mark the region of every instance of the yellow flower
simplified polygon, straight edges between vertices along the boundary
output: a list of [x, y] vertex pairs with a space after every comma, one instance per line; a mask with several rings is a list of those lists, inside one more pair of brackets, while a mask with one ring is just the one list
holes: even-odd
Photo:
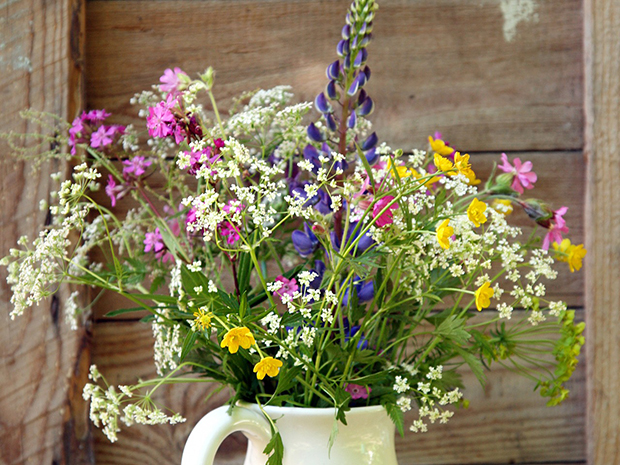
[[399, 178], [405, 178], [411, 176], [419, 177], [419, 174], [412, 168], [408, 168], [405, 166], [394, 166], [391, 158], [388, 162], [388, 166], [391, 174], [394, 178], [398, 175]]
[[472, 169], [468, 169], [460, 172], [467, 177], [469, 186], [470, 185], [477, 185], [481, 183], [482, 182], [481, 180], [476, 178], [476, 175]]
[[576, 245], [572, 245], [569, 239], [563, 239], [561, 243], [553, 242], [553, 249], [557, 252], [556, 257], [559, 261], [567, 262], [571, 271], [572, 272], [580, 270], [582, 266], [582, 262], [586, 255], [587, 251], [582, 244]]
[[255, 366], [253, 370], [259, 380], [264, 379], [265, 375], [271, 377], [275, 377], [278, 375], [280, 367], [283, 365], [282, 361], [273, 358], [269, 356], [259, 361]]
[[234, 328], [228, 331], [225, 336], [221, 343], [221, 348], [228, 347], [229, 351], [233, 354], [237, 352], [240, 346], [245, 349], [249, 349], [251, 345], [255, 344], [255, 340], [249, 329], [246, 327], [242, 327], [238, 328]]
[[454, 158], [454, 164], [457, 169], [460, 173], [463, 173], [469, 170], [471, 170], [471, 165], [469, 162], [469, 154], [467, 154], [461, 155], [460, 152], [456, 152]]
[[193, 322], [193, 327], [198, 330], [204, 330], [211, 327], [211, 320], [213, 316], [213, 312], [206, 312], [202, 307], [198, 311], [193, 314], [195, 318]]
[[449, 219], [446, 219], [437, 227], [436, 232], [436, 236], [440, 246], [444, 249], [448, 249], [450, 245], [450, 238], [454, 233], [454, 229], [449, 226]]
[[479, 288], [475, 292], [475, 300], [476, 306], [478, 311], [480, 311], [484, 308], [488, 308], [490, 305], [490, 298], [493, 297], [494, 292], [492, 288], [490, 287], [490, 283], [487, 281]]
[[453, 170], [454, 166], [452, 162], [448, 159], [436, 153], [435, 152], [434, 159], [434, 163], [438, 170], [441, 171], [445, 172]]
[[452, 154], [454, 151], [454, 149], [446, 145], [444, 141], [440, 139], [435, 139], [431, 136], [429, 136], [428, 139], [432, 150], [440, 155], [445, 156]]
[[513, 207], [511, 201], [507, 199], [494, 199], [492, 203], [491, 207], [498, 212], [501, 213], [505, 216], [507, 216], [513, 212]]
[[487, 219], [486, 215], [483, 213], [487, 210], [487, 205], [476, 198], [474, 198], [471, 203], [467, 210], [467, 215], [470, 221], [477, 227], [484, 223], [486, 223]]

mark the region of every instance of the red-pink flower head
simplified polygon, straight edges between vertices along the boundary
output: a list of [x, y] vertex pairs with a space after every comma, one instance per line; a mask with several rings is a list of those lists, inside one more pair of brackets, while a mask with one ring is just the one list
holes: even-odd
[[181, 85], [184, 79], [188, 79], [188, 75], [184, 71], [177, 67], [175, 67], [174, 70], [168, 68], [160, 78], [160, 90], [163, 92], [176, 92], [181, 90]]
[[528, 161], [522, 163], [518, 157], [513, 160], [514, 166], [509, 163], [506, 153], [502, 153], [501, 160], [502, 158], [502, 164], [498, 165], [498, 168], [506, 173], [510, 173], [514, 175], [511, 187], [514, 190], [522, 194], [524, 193], [524, 188], [531, 189], [535, 186], [533, 185], [537, 180], [537, 175], [532, 170], [532, 162]]
[[352, 400], [363, 399], [367, 399], [372, 390], [369, 386], [363, 386], [355, 384], [350, 383], [345, 387], [345, 391], [351, 395]]
[[397, 203], [393, 203], [387, 210], [382, 213], [381, 212], [393, 201], [395, 197], [388, 195], [378, 200], [374, 205], [372, 215], [375, 220], [375, 226], [382, 227], [393, 223], [393, 215], [392, 210], [397, 209], [398, 207]]
[[282, 284], [280, 288], [274, 292], [275, 295], [279, 295], [281, 298], [285, 295], [289, 296], [291, 299], [294, 295], [299, 289], [299, 286], [294, 278], [290, 280], [281, 275], [276, 278], [275, 282], [281, 282]]
[[564, 206], [559, 209], [553, 212], [553, 217], [547, 233], [543, 241], [542, 247], [544, 250], [548, 250], [551, 243], [555, 242], [560, 243], [562, 242], [562, 234], [570, 232], [563, 217], [566, 213], [569, 208]]

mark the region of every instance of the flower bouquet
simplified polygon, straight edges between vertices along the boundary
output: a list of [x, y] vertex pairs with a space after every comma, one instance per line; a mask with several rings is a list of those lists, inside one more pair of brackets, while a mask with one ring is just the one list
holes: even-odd
[[[565, 207], [556, 208], [524, 195], [538, 181], [531, 162], [503, 155], [487, 180], [478, 179], [473, 158], [452, 146], [439, 133], [429, 136], [426, 148], [406, 153], [380, 142], [368, 119], [376, 105], [368, 91], [371, 72], [367, 62], [377, 4], [372, 0], [355, 0], [347, 13], [335, 61], [326, 68], [326, 87], [313, 102], [295, 103], [289, 86], [240, 94], [226, 117], [219, 112], [211, 67], [195, 79], [178, 68], [165, 70], [159, 85], [132, 98], [147, 123], [141, 128], [109, 124], [106, 110], [86, 111], [52, 136], [44, 135], [33, 153], [15, 147], [20, 156], [69, 159], [75, 164], [70, 178], [53, 177], [60, 185], [49, 208], [53, 219], [32, 242], [24, 237], [1, 263], [8, 267], [14, 318], [56, 291], [62, 283], [79, 284], [124, 296], [135, 306], [109, 313], [149, 312], [143, 320], [152, 326], [158, 378], [127, 386], [111, 386], [94, 365], [84, 392], [93, 422], [114, 442], [122, 424], [157, 424], [184, 421], [180, 414], [169, 414], [154, 402], [153, 393], [163, 384], [185, 382], [217, 383], [231, 388], [231, 409], [240, 401], [271, 407], [334, 408], [334, 421], [345, 425], [352, 407], [382, 406], [399, 431], [425, 432], [430, 423], [449, 421], [457, 407], [467, 404], [462, 392], [461, 371], [468, 368], [484, 384], [484, 370], [498, 364], [532, 379], [533, 385], [554, 406], [569, 395], [564, 385], [574, 370], [583, 341], [583, 326], [565, 304], [545, 299], [545, 281], [556, 279], [555, 261], [566, 262], [572, 272], [580, 269], [586, 250], [566, 239]], [[544, 232], [526, 237], [509, 221], [513, 208], [521, 208]], [[273, 464], [281, 462], [284, 449], [276, 420], [265, 414], [273, 433], [265, 451]], [[74, 292], [65, 305], [67, 321], [75, 328], [80, 316]], [[44, 125], [53, 117], [30, 110], [24, 115]], [[405, 426], [403, 413], [416, 408], [419, 418]], [[118, 205], [125, 202], [132, 208], [120, 216]], [[9, 135], [14, 143], [26, 136]], [[517, 315], [517, 324], [504, 324]], [[102, 187], [106, 195], [92, 194]]]

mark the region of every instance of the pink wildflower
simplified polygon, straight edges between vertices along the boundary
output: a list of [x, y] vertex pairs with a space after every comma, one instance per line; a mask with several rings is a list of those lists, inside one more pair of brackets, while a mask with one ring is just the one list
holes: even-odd
[[160, 229], [156, 227], [155, 232], [150, 232], [146, 233], [144, 243], [145, 247], [143, 252], [148, 252], [153, 251], [157, 253], [163, 250], [164, 246], [163, 239], [159, 230]]
[[88, 121], [94, 123], [103, 122], [107, 117], [111, 116], [111, 113], [106, 112], [104, 108], [100, 110], [92, 110], [87, 113], [85, 111], [80, 118], [84, 121]]
[[183, 75], [187, 77], [187, 75], [184, 71], [177, 67], [175, 67], [174, 70], [168, 68], [160, 78], [161, 85], [160, 86], [160, 90], [163, 92], [174, 92], [180, 90], [178, 85], [182, 82], [180, 76]]
[[154, 107], [149, 107], [149, 115], [147, 118], [147, 126], [149, 131], [149, 135], [153, 137], [163, 138], [173, 133], [173, 124], [175, 120], [174, 116], [170, 110], [166, 105], [166, 102], [160, 102]]
[[559, 244], [562, 242], [562, 233], [568, 233], [569, 230], [563, 217], [567, 213], [568, 208], [564, 206], [559, 209], [553, 212], [553, 217], [548, 231], [543, 241], [542, 246], [543, 250], [548, 250], [551, 243], [556, 242]]
[[369, 386], [363, 386], [355, 384], [350, 383], [345, 387], [345, 391], [348, 392], [353, 400], [362, 399], [367, 399], [372, 390]]
[[227, 238], [227, 245], [234, 245], [240, 238], [239, 232], [237, 227], [233, 225], [230, 221], [225, 221], [219, 224], [220, 233], [222, 236]]
[[116, 132], [116, 128], [113, 126], [107, 127], [102, 125], [91, 135], [90, 146], [93, 148], [102, 148], [106, 146], [111, 144], [114, 136]]
[[395, 203], [391, 205], [386, 211], [381, 214], [381, 211], [389, 204], [394, 200], [393, 196], [388, 195], [378, 200], [374, 205], [372, 214], [374, 219], [376, 217], [375, 226], [382, 227], [393, 223], [393, 215], [392, 210], [397, 209], [398, 205]]
[[145, 173], [147, 167], [148, 167], [153, 163], [149, 160], [146, 160], [145, 157], [140, 156], [136, 156], [129, 160], [124, 160], [123, 163], [124, 166], [123, 171], [123, 176], [128, 179], [132, 175], [137, 178]]
[[299, 286], [294, 278], [290, 280], [281, 275], [276, 278], [276, 282], [281, 282], [282, 286], [273, 293], [282, 297], [286, 295], [292, 298], [295, 292], [299, 291]]
[[537, 175], [532, 170], [532, 162], [528, 161], [524, 163], [521, 162], [520, 158], [515, 158], [513, 162], [514, 166], [510, 164], [506, 154], [503, 152], [501, 158], [503, 163], [498, 166], [498, 168], [505, 172], [514, 174], [514, 176], [511, 188], [521, 194], [525, 193], [523, 188], [531, 189], [535, 186], [533, 185], [537, 180]]
[[185, 221], [186, 225], [195, 223], [197, 219], [197, 210], [194, 208], [190, 208], [187, 213]]
[[117, 185], [112, 175], [108, 175], [108, 182], [105, 188], [105, 192], [111, 200], [111, 207], [115, 207], [118, 199], [119, 199], [125, 194], [121, 192], [125, 189], [121, 186]]

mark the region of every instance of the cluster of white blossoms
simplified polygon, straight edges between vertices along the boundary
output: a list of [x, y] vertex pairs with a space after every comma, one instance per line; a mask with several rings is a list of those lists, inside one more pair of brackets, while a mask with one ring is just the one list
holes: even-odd
[[106, 385], [105, 389], [98, 384], [86, 383], [82, 394], [85, 401], [90, 401], [90, 412], [89, 417], [96, 427], [101, 428], [106, 437], [112, 442], [117, 441], [117, 433], [120, 432], [119, 419], [128, 426], [135, 423], [147, 425], [170, 424], [172, 425], [186, 421], [180, 414], [167, 415], [152, 402], [148, 396], [141, 396], [137, 403], [127, 403], [126, 399], [134, 397], [132, 390], [126, 386], [119, 386], [117, 390], [112, 384], [109, 387], [94, 364], [90, 368], [89, 378], [96, 382], [102, 379]]

